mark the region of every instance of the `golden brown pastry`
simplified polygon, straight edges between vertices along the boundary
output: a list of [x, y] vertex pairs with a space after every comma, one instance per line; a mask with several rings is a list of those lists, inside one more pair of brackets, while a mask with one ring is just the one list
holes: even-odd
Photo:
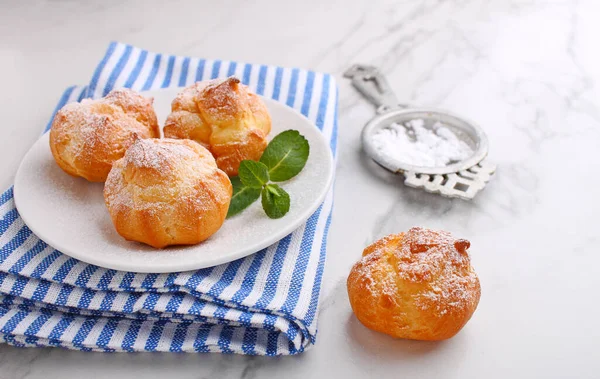
[[81, 103], [72, 103], [68, 104], [58, 111], [53, 121], [50, 133], [50, 147], [55, 160], [64, 171], [73, 176], [80, 176], [90, 181], [97, 182], [105, 181], [114, 161], [121, 158], [129, 146], [133, 143], [135, 134], [139, 138], [156, 138], [160, 136], [156, 115], [152, 106], [153, 100], [144, 97], [132, 90], [126, 89], [117, 89], [112, 91], [104, 98], [97, 100], [84, 99]]
[[220, 228], [227, 214], [232, 194], [232, 185], [227, 175], [217, 167], [214, 159], [208, 150], [191, 140], [159, 139], [138, 139], [126, 152], [123, 158], [115, 162], [105, 184], [104, 193], [105, 202], [117, 232], [127, 240], [142, 242], [157, 248], [179, 244], [196, 244], [208, 238]]
[[422, 340], [443, 340], [451, 337], [458, 333], [471, 317], [477, 306], [480, 298], [480, 284], [478, 278], [470, 264], [470, 260], [467, 250], [471, 244], [466, 240], [453, 238], [450, 233], [419, 228], [412, 228], [408, 232], [387, 236], [369, 246], [364, 250], [362, 259], [353, 266], [347, 281], [348, 294], [353, 311], [359, 320], [368, 328], [399, 338]]
[[196, 83], [184, 89], [172, 102], [172, 113], [168, 116], [163, 131], [166, 138], [191, 139], [201, 144], [211, 151], [216, 160], [218, 167], [231, 176], [237, 175], [240, 162], [245, 159], [259, 160], [267, 144], [267, 136], [271, 129], [271, 120], [267, 108], [259, 96], [249, 92], [248, 88], [234, 77]]

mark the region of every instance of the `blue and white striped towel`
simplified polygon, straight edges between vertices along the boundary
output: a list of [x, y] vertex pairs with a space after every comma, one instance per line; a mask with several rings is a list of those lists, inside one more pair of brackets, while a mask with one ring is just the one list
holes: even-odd
[[[226, 264], [193, 272], [162, 274], [145, 274], [104, 269], [63, 255], [32, 234], [15, 209], [12, 188], [0, 195], [0, 336], [4, 342], [17, 346], [54, 346], [89, 351], [137, 351], [214, 352], [260, 355], [284, 355], [300, 353], [315, 342], [320, 287], [325, 261], [327, 235], [332, 205], [332, 193], [303, 226], [277, 243], [251, 256]], [[235, 75], [259, 94], [281, 101], [304, 114], [321, 129], [335, 155], [337, 122], [337, 89], [331, 75], [303, 70], [156, 54], [121, 43], [111, 43], [88, 86], [67, 88], [57, 107], [87, 97], [99, 98], [115, 87], [130, 87], [136, 90], [147, 90], [175, 86], [185, 86], [198, 80]]]

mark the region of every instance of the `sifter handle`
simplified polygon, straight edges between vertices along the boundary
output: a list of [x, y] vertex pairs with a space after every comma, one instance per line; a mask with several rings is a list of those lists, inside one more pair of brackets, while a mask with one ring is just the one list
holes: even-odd
[[352, 79], [352, 85], [368, 100], [373, 104], [377, 106], [377, 112], [382, 113], [394, 108], [403, 107], [399, 105], [396, 97], [389, 85], [384, 75], [380, 73], [376, 67], [367, 65], [355, 64], [344, 72], [344, 77]]

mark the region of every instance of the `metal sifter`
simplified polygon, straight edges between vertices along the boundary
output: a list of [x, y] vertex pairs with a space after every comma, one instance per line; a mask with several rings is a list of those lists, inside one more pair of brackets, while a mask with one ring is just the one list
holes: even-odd
[[[446, 111], [430, 108], [414, 108], [404, 104], [399, 104], [386, 79], [375, 67], [357, 64], [351, 67], [344, 73], [344, 77], [351, 79], [353, 85], [363, 96], [377, 107], [376, 111], [377, 115], [366, 124], [362, 132], [362, 143], [365, 153], [377, 163], [390, 171], [403, 174], [405, 178], [405, 185], [416, 188], [422, 188], [426, 191], [448, 197], [454, 197], [467, 200], [472, 199], [484, 187], [496, 170], [496, 165], [483, 161], [488, 153], [488, 140], [483, 130], [475, 124]], [[393, 156], [386, 155], [376, 148], [373, 136], [383, 128], [388, 128], [393, 122], [404, 126], [407, 122], [418, 119], [424, 120], [424, 127], [431, 130], [436, 123], [441, 123], [453, 133], [457, 138], [465, 143], [472, 149], [473, 153], [467, 158], [438, 167], [416, 166], [399, 160]]]

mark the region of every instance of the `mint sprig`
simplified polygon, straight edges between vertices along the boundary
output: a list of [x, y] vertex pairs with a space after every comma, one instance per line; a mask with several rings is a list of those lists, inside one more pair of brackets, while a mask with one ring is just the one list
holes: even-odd
[[259, 161], [243, 160], [238, 170], [238, 177], [232, 177], [233, 194], [227, 217], [231, 217], [238, 214], [252, 204], [260, 197], [262, 206], [267, 216], [274, 219], [283, 217], [290, 209], [290, 196], [281, 186], [268, 181], [279, 182], [288, 180], [294, 177], [305, 167], [309, 154], [309, 143], [297, 130], [287, 130], [274, 137], [263, 153]]

